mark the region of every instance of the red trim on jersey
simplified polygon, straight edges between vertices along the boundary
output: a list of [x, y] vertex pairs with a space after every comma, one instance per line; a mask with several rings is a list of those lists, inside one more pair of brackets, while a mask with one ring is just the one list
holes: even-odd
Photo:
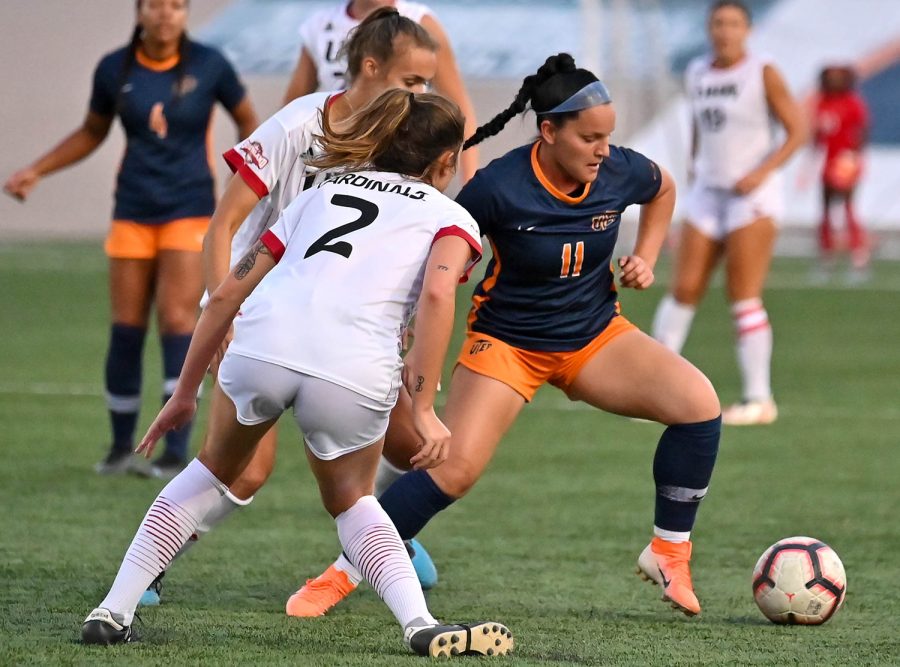
[[336, 102], [339, 99], [346, 94], [346, 90], [337, 93], [327, 98], [325, 106], [326, 106], [326, 109], [330, 109]]
[[248, 167], [245, 161], [235, 149], [231, 148], [222, 155], [232, 172], [240, 175], [244, 181], [257, 195], [261, 199], [269, 194], [268, 188], [254, 171]]
[[285, 251], [285, 247], [281, 240], [270, 230], [266, 230], [260, 238], [260, 242], [271, 252], [276, 263], [280, 261]]
[[464, 273], [460, 279], [460, 283], [464, 283], [468, 281], [471, 272], [482, 256], [482, 246], [480, 242], [459, 226], [453, 225], [440, 229], [435, 235], [432, 244], [436, 242], [440, 239], [449, 236], [456, 236], [461, 238], [468, 243], [472, 251], [473, 255], [471, 260], [467, 265]]

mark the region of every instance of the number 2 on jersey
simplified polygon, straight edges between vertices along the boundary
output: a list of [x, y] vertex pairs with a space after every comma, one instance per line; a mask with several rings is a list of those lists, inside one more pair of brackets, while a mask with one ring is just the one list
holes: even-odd
[[562, 263], [560, 275], [561, 278], [576, 277], [580, 276], [584, 255], [584, 241], [578, 241], [575, 246], [575, 260], [574, 267], [570, 276], [570, 270], [572, 262], [572, 243], [565, 243], [562, 248]]
[[333, 252], [346, 258], [350, 257], [353, 247], [349, 242], [341, 241], [329, 244], [333, 240], [368, 226], [374, 222], [379, 212], [377, 205], [361, 198], [335, 193], [330, 202], [336, 206], [357, 209], [361, 215], [355, 220], [330, 230], [317, 239], [308, 249], [304, 256], [304, 260], [320, 252]]

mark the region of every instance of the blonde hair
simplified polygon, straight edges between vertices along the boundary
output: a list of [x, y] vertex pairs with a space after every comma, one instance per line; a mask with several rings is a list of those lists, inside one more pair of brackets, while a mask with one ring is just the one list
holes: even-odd
[[322, 155], [308, 161], [310, 165], [324, 169], [341, 168], [348, 171], [366, 168], [425, 178], [436, 160], [447, 151], [458, 151], [464, 138], [464, 118], [458, 106], [453, 102], [437, 94], [425, 93], [418, 94], [395, 88], [382, 94], [348, 119], [333, 125], [329, 119], [329, 114], [320, 112], [323, 133], [316, 137], [324, 151]]

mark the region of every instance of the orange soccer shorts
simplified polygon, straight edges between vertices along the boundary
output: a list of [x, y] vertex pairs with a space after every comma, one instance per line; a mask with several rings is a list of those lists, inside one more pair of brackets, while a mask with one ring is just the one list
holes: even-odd
[[458, 359], [458, 363], [476, 373], [495, 379], [508, 385], [530, 402], [539, 387], [546, 382], [566, 391], [592, 356], [619, 335], [638, 328], [623, 316], [616, 315], [604, 330], [588, 344], [577, 350], [561, 352], [530, 351], [512, 346], [494, 337], [469, 330]]
[[203, 239], [210, 221], [209, 216], [178, 219], [160, 224], [144, 224], [128, 220], [113, 220], [104, 247], [107, 257], [119, 259], [155, 259], [161, 250], [174, 250], [194, 252], [201, 252]]

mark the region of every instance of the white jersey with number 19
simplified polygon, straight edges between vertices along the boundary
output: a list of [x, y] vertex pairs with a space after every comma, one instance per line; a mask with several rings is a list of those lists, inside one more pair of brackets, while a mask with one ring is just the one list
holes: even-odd
[[460, 206], [428, 184], [394, 173], [368, 171], [330, 175], [315, 188], [303, 192], [260, 239], [278, 262], [243, 305], [235, 323], [235, 335], [228, 351], [325, 379], [379, 401], [395, 401], [400, 384], [400, 339], [414, 312], [423, 281], [425, 265], [433, 242], [446, 235], [457, 235], [469, 243], [475, 263], [481, 254], [480, 231], [471, 216]]

